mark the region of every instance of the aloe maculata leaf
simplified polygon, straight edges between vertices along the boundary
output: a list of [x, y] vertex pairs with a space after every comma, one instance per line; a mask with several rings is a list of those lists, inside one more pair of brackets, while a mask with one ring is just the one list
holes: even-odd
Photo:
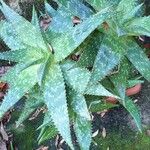
[[0, 10], [2, 11], [5, 16], [7, 20], [13, 27], [17, 35], [22, 41], [24, 43], [33, 47], [40, 48], [45, 51], [47, 51], [47, 48], [43, 40], [41, 33], [29, 22], [14, 11], [10, 8], [1, 0], [0, 2], [1, 2]]
[[13, 50], [26, 49], [27, 45], [26, 47], [26, 43], [25, 45], [17, 35], [15, 31], [12, 26], [13, 25], [5, 21], [1, 21], [0, 24], [0, 37], [7, 45], [11, 50]]
[[90, 121], [91, 119], [87, 106], [84, 96], [72, 90], [71, 89], [69, 95], [70, 93], [71, 106], [74, 112], [75, 112], [74, 125], [75, 134], [76, 134], [79, 144], [81, 149], [86, 150], [88, 150], [90, 146], [91, 142], [91, 121]]
[[55, 127], [54, 123], [52, 121], [51, 116], [49, 112], [46, 112], [44, 118], [42, 125], [41, 124], [38, 128], [38, 130], [41, 129], [40, 133], [38, 137], [38, 143], [41, 144], [43, 142], [52, 138], [58, 134], [58, 132]]
[[56, 15], [57, 11], [50, 5], [46, 2], [45, 3], [45, 9], [46, 11], [51, 17]]
[[86, 89], [84, 93], [84, 94], [88, 95], [103, 96], [111, 97], [120, 98], [110, 92], [106, 89], [104, 89], [106, 88], [99, 83], [95, 83], [97, 84], [93, 84], [91, 85], [89, 84]]
[[63, 7], [63, 6], [57, 9], [57, 11], [51, 7], [48, 3], [45, 3], [45, 8], [48, 13], [50, 16], [51, 18], [52, 16], [52, 20], [48, 29], [47, 34], [48, 32], [48, 36], [51, 40], [52, 39], [56, 37], [61, 34], [66, 33], [69, 31], [67, 30], [72, 30], [74, 29], [72, 21], [72, 16], [68, 11], [67, 9]]
[[118, 15], [117, 16], [119, 23], [121, 21], [125, 21], [127, 19], [131, 19], [132, 18], [131, 14], [132, 15], [135, 8], [137, 8], [135, 7], [139, 5], [139, 0], [121, 0], [119, 4], [118, 5], [117, 9]]
[[116, 87], [117, 92], [123, 101], [124, 101], [125, 97], [126, 88], [129, 74], [130, 70], [130, 64], [126, 57], [121, 61], [122, 62], [118, 65], [120, 66], [118, 71], [119, 72], [110, 77], [112, 82], [113, 82], [115, 89]]
[[94, 100], [90, 103], [89, 108], [89, 110], [92, 112], [99, 112], [110, 109], [111, 108], [115, 108], [113, 107], [119, 106], [114, 104], [113, 104], [100, 101], [101, 100], [96, 100], [92, 99]]
[[[87, 38], [91, 32], [97, 28], [101, 23], [105, 21], [105, 19], [109, 17], [110, 15], [110, 8], [107, 8], [90, 17], [81, 23], [81, 24], [74, 28], [74, 30], [69, 31], [65, 34], [63, 34], [56, 38], [54, 38], [51, 40], [51, 44], [55, 52], [55, 58], [57, 62], [62, 60], [68, 56], [71, 53]], [[63, 49], [63, 54], [62, 52]]]
[[47, 126], [41, 129], [40, 136], [38, 138], [38, 144], [40, 144], [47, 140], [48, 140], [55, 137], [58, 133], [54, 125], [53, 126], [51, 125], [52, 126]]
[[71, 100], [71, 106], [73, 110], [76, 114], [77, 115], [84, 118], [88, 120], [92, 120], [91, 119], [87, 106], [85, 99], [83, 95], [73, 90], [70, 90], [69, 96]]
[[89, 81], [91, 73], [90, 75], [90, 73], [87, 69], [83, 68], [77, 67], [74, 68], [74, 63], [70, 62], [65, 63], [67, 64], [62, 65], [62, 69], [64, 76], [64, 78], [67, 84], [76, 91], [80, 92], [78, 93], [83, 93]]
[[40, 106], [43, 102], [43, 100], [41, 99], [37, 99], [29, 97], [29, 98], [26, 99], [25, 105], [22, 112], [19, 117], [18, 121], [16, 123], [16, 127], [20, 126], [29, 116], [30, 114], [31, 116], [31, 112], [32, 114], [34, 110], [35, 112], [36, 107], [37, 109], [39, 105]]
[[75, 16], [81, 17], [82, 19], [90, 17], [93, 13], [92, 10], [85, 5], [84, 6], [83, 0], [67, 0], [69, 1], [63, 0], [59, 0], [59, 5], [60, 3], [67, 8], [70, 12], [71, 13]]
[[148, 58], [144, 52], [135, 42], [130, 40], [129, 42], [128, 40], [127, 46], [128, 44], [128, 48], [127, 57], [130, 61], [135, 67], [143, 77], [149, 81], [150, 81], [150, 62]]
[[40, 28], [38, 16], [34, 6], [33, 5], [32, 16], [32, 21], [31, 19], [32, 26], [33, 24], [36, 28], [36, 29], [40, 31]]
[[118, 4], [120, 0], [86, 0], [95, 10], [100, 11], [102, 9], [112, 5], [117, 5]]
[[135, 17], [138, 16], [139, 12], [140, 12], [141, 8], [143, 5], [144, 4], [139, 4], [141, 5], [138, 5], [129, 12], [131, 13], [126, 13], [126, 15], [122, 16], [121, 20], [120, 21], [122, 20], [123, 22], [121, 23], [123, 23], [130, 20]]
[[89, 36], [77, 49], [77, 51], [81, 51], [82, 53], [78, 62], [77, 63], [78, 66], [85, 67], [92, 67], [94, 63], [97, 53], [100, 47], [103, 35], [103, 34], [96, 30], [96, 31]]
[[126, 97], [125, 102], [126, 103], [122, 105], [129, 111], [129, 112], [134, 119], [137, 126], [140, 132], [141, 131], [142, 132], [141, 117], [141, 115], [137, 107], [134, 103], [130, 98]]
[[146, 17], [141, 17], [133, 19], [129, 22], [128, 22], [124, 25], [127, 33], [129, 35], [139, 36], [140, 35], [145, 35], [150, 36], [150, 16], [144, 16]]
[[7, 94], [4, 98], [4, 99], [0, 107], [0, 118], [2, 117], [4, 113], [20, 100], [24, 95], [27, 92], [36, 84], [37, 80], [37, 70], [39, 66], [37, 65], [30, 67], [26, 69], [19, 74], [17, 75], [17, 79], [16, 77], [11, 80], [12, 84], [10, 85], [10, 89]]
[[105, 76], [109, 74], [115, 66], [119, 64], [121, 58], [125, 51], [123, 42], [118, 37], [111, 35], [105, 35], [104, 39], [103, 40], [100, 48], [95, 60], [94, 64], [90, 81], [90, 83], [96, 83], [98, 81], [102, 80]]
[[11, 50], [12, 51], [8, 51], [0, 53], [0, 59], [2, 60], [6, 60], [14, 62], [21, 62], [30, 61], [28, 60], [32, 61], [40, 59], [43, 57], [43, 54], [39, 52], [38, 54], [37, 50], [30, 48], [26, 48], [28, 49], [21, 49], [13, 51]]
[[41, 87], [42, 89], [42, 87], [45, 83], [46, 82], [45, 79], [46, 81], [46, 76], [49, 71], [47, 68], [48, 68], [52, 65], [54, 58], [55, 57], [51, 54], [46, 57], [48, 58], [45, 58], [44, 63], [42, 63], [38, 71], [38, 82]]
[[60, 65], [54, 64], [49, 68], [46, 68], [50, 70], [49, 71], [46, 75], [46, 80], [43, 91], [44, 99], [49, 111], [51, 115], [51, 117], [56, 127], [60, 133], [61, 135], [70, 147], [73, 149], [73, 147], [71, 139], [70, 131], [69, 118], [68, 114], [66, 97], [65, 88], [64, 82], [61, 70], [59, 66]]
[[14, 80], [18, 74], [22, 72], [24, 70], [35, 65], [38, 65], [43, 62], [42, 61], [41, 59], [36, 61], [23, 62], [19, 63], [7, 71], [4, 76], [1, 77], [1, 81], [6, 82], [10, 84], [14, 84], [12, 83], [16, 81]]
[[50, 112], [47, 111], [44, 116], [43, 123], [36, 129], [38, 130], [50, 125], [54, 124], [53, 123], [50, 113]]
[[90, 148], [91, 140], [91, 125], [90, 121], [88, 121], [84, 118], [80, 117], [76, 117], [74, 125], [74, 129], [78, 140], [79, 142], [80, 148], [83, 150], [88, 150]]

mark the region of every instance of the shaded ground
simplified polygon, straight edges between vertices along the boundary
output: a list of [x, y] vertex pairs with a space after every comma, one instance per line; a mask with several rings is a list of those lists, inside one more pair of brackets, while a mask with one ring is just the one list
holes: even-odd
[[[141, 150], [141, 149], [145, 150], [149, 150], [150, 148], [150, 137], [149, 133], [150, 127], [150, 85], [147, 81], [143, 84], [143, 88], [141, 92], [133, 98], [133, 100], [137, 100], [137, 106], [138, 104], [140, 111], [141, 109], [142, 120], [143, 130], [143, 134], [138, 133], [135, 124], [133, 120], [127, 111], [122, 107], [121, 106], [113, 109], [106, 113], [104, 117], [102, 118], [101, 119], [100, 115], [95, 115], [93, 126], [95, 131], [99, 130], [99, 134], [97, 138], [96, 137], [95, 142], [100, 143], [102, 143], [98, 146], [93, 146], [92, 150], [94, 150], [107, 149], [108, 147], [112, 150], [120, 150], [124, 149], [135, 150]], [[104, 129], [103, 128], [107, 129], [106, 130], [105, 136], [103, 135]]]

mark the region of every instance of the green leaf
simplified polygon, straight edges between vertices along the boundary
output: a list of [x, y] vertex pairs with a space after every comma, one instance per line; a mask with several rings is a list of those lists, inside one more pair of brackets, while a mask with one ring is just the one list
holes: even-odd
[[71, 104], [72, 108], [76, 115], [74, 122], [75, 122], [74, 126], [75, 132], [76, 135], [81, 149], [86, 150], [88, 150], [90, 146], [91, 142], [91, 123], [90, 121], [91, 119], [87, 106], [84, 96], [72, 90], [70, 90], [70, 97], [69, 95], [71, 102]]
[[11, 86], [14, 82], [15, 83], [16, 76], [18, 76], [18, 74], [19, 74], [24, 70], [28, 68], [38, 64], [42, 62], [42, 60], [39, 60], [35, 61], [31, 61], [27, 62], [19, 63], [13, 67], [4, 74], [5, 75], [1, 77], [1, 81], [9, 83]]
[[48, 68], [49, 70], [49, 71], [46, 76], [45, 85], [43, 91], [44, 99], [49, 111], [51, 115], [51, 117], [56, 127], [60, 133], [61, 135], [70, 147], [73, 149], [73, 147], [71, 139], [70, 131], [69, 118], [68, 114], [66, 97], [65, 88], [64, 82], [61, 70], [59, 66], [60, 65], [55, 64], [50, 67], [52, 68]]
[[34, 61], [42, 58], [43, 56], [43, 54], [39, 52], [38, 54], [37, 50], [29, 48], [26, 49], [21, 49], [13, 51], [8, 51], [0, 53], [0, 59], [2, 60], [6, 60], [14, 62], [25, 62], [31, 60], [29, 61]]
[[42, 87], [45, 83], [46, 82], [45, 79], [46, 81], [46, 76], [49, 71], [49, 69], [48, 69], [53, 63], [54, 59], [53, 55], [49, 55], [44, 61], [44, 63], [42, 63], [38, 71], [38, 82], [41, 87], [42, 89]]
[[84, 92], [87, 85], [89, 81], [91, 73], [90, 75], [90, 72], [86, 69], [78, 67], [74, 68], [74, 63], [71, 62], [67, 62], [69, 63], [64, 63], [66, 64], [62, 65], [62, 69], [64, 76], [64, 78], [67, 84], [76, 91], [80, 92], [78, 93], [82, 93]]
[[75, 16], [81, 17], [82, 19], [90, 17], [93, 13], [91, 9], [90, 11], [90, 7], [89, 9], [88, 7], [84, 5], [83, 0], [67, 0], [69, 1], [63, 0], [59, 0], [59, 4], [60, 3], [67, 8], [70, 12], [71, 13]]
[[79, 116], [77, 117], [76, 117], [75, 121], [74, 128], [77, 138], [78, 139], [81, 150], [89, 150], [91, 142], [91, 125], [90, 121], [89, 121], [86, 119]]
[[27, 92], [36, 84], [37, 80], [37, 70], [39, 66], [37, 65], [30, 67], [24, 70], [19, 74], [18, 73], [17, 78], [13, 78], [11, 82], [13, 82], [13, 84], [11, 84], [10, 89], [7, 94], [4, 98], [4, 99], [0, 107], [0, 119], [3, 115], [3, 114], [22, 98], [26, 92]]
[[110, 97], [108, 96], [113, 97], [118, 98], [118, 97], [111, 93], [106, 89], [99, 83], [91, 85], [90, 84], [88, 85], [84, 93], [84, 94], [89, 95], [101, 96], [105, 96]]
[[51, 4], [50, 6], [46, 1], [45, 3], [45, 9], [50, 16], [55, 16], [57, 12], [52, 6], [51, 8]]
[[100, 11], [102, 9], [112, 5], [117, 5], [118, 4], [120, 0], [85, 0], [92, 6], [93, 6], [94, 9], [98, 11]]
[[142, 17], [136, 18], [132, 20], [124, 25], [127, 33], [128, 35], [133, 36], [145, 35], [150, 36], [150, 16], [146, 16], [148, 17]]
[[40, 144], [45, 141], [50, 139], [57, 135], [58, 133], [53, 123], [49, 112], [46, 112], [44, 118], [42, 125], [41, 124], [38, 128], [38, 130], [41, 129], [40, 133], [38, 137], [38, 143]]
[[21, 40], [17, 35], [17, 34], [13, 28], [12, 24], [9, 23], [5, 21], [1, 21], [0, 24], [0, 37], [7, 45], [11, 50], [13, 50], [26, 49], [27, 45], [21, 41]]
[[140, 75], [141, 73], [143, 77], [149, 81], [150, 81], [150, 62], [148, 58], [144, 52], [135, 42], [130, 40], [129, 42], [128, 40], [127, 46], [128, 44], [128, 49], [127, 56], [130, 61], [140, 73]]
[[1, 0], [2, 5], [0, 7], [1, 10], [5, 16], [7, 20], [13, 27], [17, 35], [17, 37], [18, 35], [21, 41], [22, 39], [22, 42], [26, 44], [36, 48], [40, 48], [45, 51], [47, 51], [47, 48], [43, 40], [41, 33], [29, 22], [14, 11], [10, 8]]
[[100, 47], [103, 35], [103, 34], [96, 30], [96, 31], [89, 36], [77, 49], [77, 51], [82, 51], [82, 53], [78, 62], [77, 63], [78, 66], [85, 67], [92, 67], [94, 63], [97, 53]]
[[37, 129], [38, 130], [43, 128], [47, 126], [49, 126], [53, 124], [51, 116], [49, 111], [45, 113], [44, 117], [43, 122]]
[[136, 7], [139, 3], [139, 0], [121, 0], [119, 4], [118, 5], [117, 9], [118, 15], [118, 20], [119, 22], [124, 21], [127, 19], [132, 19], [130, 18], [134, 17], [134, 13], [136, 13], [136, 10], [142, 6], [138, 5], [140, 6], [136, 8]]
[[53, 126], [51, 125], [52, 126], [47, 126], [41, 129], [40, 136], [39, 134], [38, 140], [38, 144], [40, 144], [46, 141], [47, 140], [48, 140], [54, 137], [58, 134], [56, 129], [55, 128], [54, 124]]
[[48, 13], [52, 18], [52, 20], [48, 29], [49, 30], [45, 32], [47, 32], [47, 36], [48, 36], [50, 40], [49, 40], [51, 44], [51, 39], [55, 38], [56, 36], [56, 39], [58, 35], [63, 34], [68, 32], [68, 30], [72, 30], [74, 29], [72, 21], [72, 17], [73, 17], [68, 10], [67, 8], [66, 10], [66, 8], [62, 6], [57, 9], [57, 11], [51, 7], [48, 3], [45, 3], [45, 8]]
[[[91, 32], [95, 30], [101, 23], [105, 21], [105, 19], [109, 17], [110, 15], [110, 10], [111, 9], [107, 8], [96, 14], [87, 19], [81, 23], [81, 24], [74, 28], [74, 30], [69, 31], [65, 34], [63, 34], [56, 38], [52, 39], [51, 43], [53, 48], [55, 52], [55, 57], [56, 61], [60, 61], [67, 57], [70, 53], [71, 53], [87, 38]], [[62, 52], [63, 49], [63, 54]]]
[[[136, 15], [140, 13], [140, 10], [143, 5], [144, 4], [141, 4], [137, 6], [130, 11], [130, 13], [126, 13], [126, 15], [122, 16], [121, 20], [119, 20], [119, 22], [124, 23], [127, 21], [128, 21], [133, 18], [139, 15]], [[122, 21], [124, 22], [121, 22]]]
[[124, 45], [122, 44], [121, 39], [120, 40], [119, 38], [120, 42], [116, 36], [108, 35], [107, 34], [104, 38], [98, 53], [95, 60], [94, 64], [90, 81], [90, 83], [96, 83], [98, 81], [102, 80], [105, 76], [109, 74], [116, 65], [118, 65], [121, 58], [121, 55], [124, 51]]
[[112, 82], [113, 82], [115, 89], [116, 87], [117, 92], [123, 101], [124, 101], [125, 97], [126, 89], [128, 78], [130, 71], [130, 64], [128, 60], [126, 59], [128, 58], [124, 58], [121, 62], [119, 66], [119, 68], [118, 73], [117, 73], [110, 77]]
[[137, 126], [140, 132], [141, 131], [142, 132], [141, 117], [141, 116], [138, 109], [134, 103], [130, 98], [126, 98], [125, 103], [123, 106], [126, 108], [134, 119]]
[[94, 99], [90, 104], [89, 106], [89, 110], [92, 112], [99, 112], [113, 108], [117, 106], [119, 106], [114, 104], [113, 104], [100, 101], [100, 100], [95, 101]]
[[32, 21], [31, 19], [32, 26], [33, 24], [40, 33], [40, 28], [38, 16], [34, 6], [33, 5], [32, 14]]
[[91, 119], [87, 106], [85, 99], [83, 95], [73, 90], [70, 90], [69, 93], [69, 97], [71, 101], [71, 105], [74, 112], [79, 116], [88, 120], [92, 120]]
[[41, 99], [37, 99], [29, 97], [26, 101], [25, 104], [25, 105], [21, 114], [19, 117], [18, 121], [16, 123], [16, 127], [20, 126], [29, 116], [30, 114], [31, 116], [31, 112], [32, 114], [34, 110], [35, 112], [36, 107], [37, 109], [39, 105], [40, 106], [43, 102], [43, 100]]

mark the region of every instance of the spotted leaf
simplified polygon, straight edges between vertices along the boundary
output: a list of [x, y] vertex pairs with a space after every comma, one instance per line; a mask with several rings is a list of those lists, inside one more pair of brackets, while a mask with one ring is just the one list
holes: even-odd
[[64, 82], [61, 70], [59, 66], [60, 65], [55, 64], [49, 68], [49, 72], [47, 73], [43, 92], [44, 98], [44, 100], [48, 108], [49, 113], [50, 112], [52, 120], [57, 128], [61, 135], [70, 147], [73, 149], [70, 132], [69, 118], [68, 113], [66, 97], [65, 88]]

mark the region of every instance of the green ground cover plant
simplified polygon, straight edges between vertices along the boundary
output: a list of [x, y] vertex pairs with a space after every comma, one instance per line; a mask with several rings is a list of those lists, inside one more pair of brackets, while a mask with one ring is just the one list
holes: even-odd
[[[46, 14], [50, 16], [52, 20], [47, 30], [43, 30], [39, 24], [39, 18], [33, 6], [32, 20], [30, 22], [18, 14], [9, 7], [1, 0], [0, 3], [0, 9], [6, 18], [0, 22], [0, 37], [10, 49], [0, 54], [0, 59], [16, 63], [0, 80], [9, 84], [9, 89], [0, 106], [0, 118], [23, 97], [25, 97], [25, 105], [21, 114], [17, 122], [17, 127], [28, 118], [31, 113], [38, 107], [46, 107], [47, 111], [43, 120], [43, 124], [37, 129], [41, 131], [38, 139], [40, 143], [53, 137], [59, 133], [72, 150], [74, 148], [71, 136], [70, 126], [73, 126], [77, 140], [81, 149], [86, 150], [90, 148], [92, 138], [91, 113], [107, 108], [115, 107], [105, 102], [105, 97], [112, 97], [117, 98], [121, 105], [125, 107], [133, 117], [140, 132], [142, 132], [140, 112], [130, 97], [126, 96], [126, 88], [131, 87], [142, 82], [140, 78], [141, 76], [150, 82], [150, 63], [145, 51], [136, 42], [134, 37], [142, 35], [150, 36], [150, 16], [143, 16], [142, 8], [143, 4], [141, 4], [136, 0], [111, 0], [107, 1], [91, 0], [84, 1], [80, 0], [58, 0], [58, 9], [54, 8], [45, 1], [45, 11], [41, 15]], [[79, 18], [80, 24], [73, 24], [73, 19], [75, 16]], [[79, 59], [75, 61], [71, 59], [71, 55], [79, 55]], [[135, 77], [133, 70], [136, 70], [140, 73]]]

